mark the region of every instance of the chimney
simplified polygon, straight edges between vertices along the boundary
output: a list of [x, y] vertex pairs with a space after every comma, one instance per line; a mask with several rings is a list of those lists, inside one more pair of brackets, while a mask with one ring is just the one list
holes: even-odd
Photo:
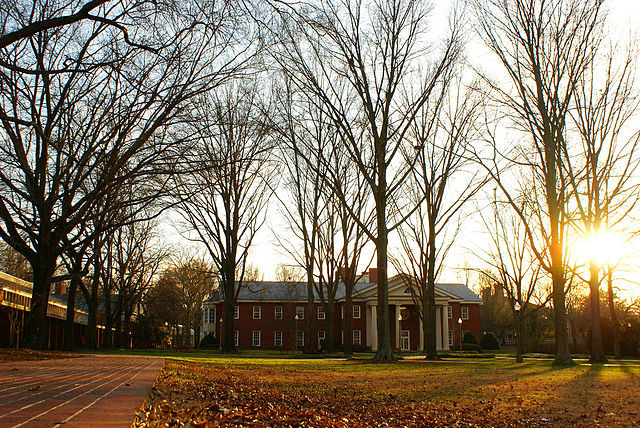
[[377, 285], [378, 281], [378, 269], [376, 268], [369, 268], [369, 282], [376, 283]]

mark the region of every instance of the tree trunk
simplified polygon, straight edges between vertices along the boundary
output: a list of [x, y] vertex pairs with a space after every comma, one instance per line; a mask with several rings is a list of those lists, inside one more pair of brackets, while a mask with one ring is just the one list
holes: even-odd
[[63, 349], [66, 351], [71, 351], [74, 349], [75, 335], [75, 310], [76, 294], [79, 283], [81, 280], [78, 274], [73, 274], [71, 278], [69, 287], [67, 291], [67, 308], [64, 329], [64, 340]]
[[314, 327], [313, 319], [314, 301], [314, 279], [312, 270], [307, 270], [307, 296], [306, 315], [305, 324], [306, 336], [303, 348], [304, 353], [315, 353]]
[[612, 268], [609, 266], [607, 274], [607, 278], [608, 304], [609, 308], [613, 334], [614, 352], [616, 360], [622, 358], [621, 352], [620, 339], [619, 328], [619, 324], [615, 310], [614, 301], [614, 295], [612, 285]]
[[33, 275], [33, 287], [30, 308], [29, 319], [25, 327], [24, 346], [28, 348], [37, 349], [46, 349], [47, 345], [47, 313], [48, 303], [53, 274], [56, 267], [55, 261], [56, 257], [51, 254], [45, 254], [38, 253], [38, 262], [32, 263]]
[[[437, 360], [436, 325], [435, 287], [435, 236], [432, 236], [429, 241], [429, 253], [427, 271], [427, 288], [425, 298], [426, 301], [423, 301], [423, 309], [426, 313], [424, 327], [427, 327], [426, 334], [424, 338], [426, 360]], [[430, 231], [435, 230], [435, 225], [430, 225]]]
[[334, 336], [335, 318], [335, 314], [334, 299], [330, 297], [327, 300], [327, 304], [325, 308], [326, 324], [326, 329], [323, 349], [325, 353], [330, 353], [334, 352]]
[[604, 351], [601, 330], [600, 307], [599, 280], [599, 268], [594, 259], [590, 261], [589, 265], [590, 275], [589, 285], [590, 289], [590, 299], [592, 328], [591, 343], [592, 341], [590, 362], [602, 363], [607, 361]]
[[377, 282], [378, 303], [377, 308], [378, 328], [378, 348], [374, 357], [375, 361], [393, 361], [394, 357], [392, 351], [390, 339], [389, 318], [388, 293], [388, 259], [387, 248], [388, 240], [386, 226], [386, 221], [383, 210], [382, 214], [378, 213], [378, 237], [376, 241], [378, 275]]
[[235, 300], [235, 273], [231, 277], [227, 276], [224, 285], [225, 289], [224, 300], [224, 319], [223, 328], [224, 332], [223, 337], [223, 346], [222, 348], [224, 352], [236, 352], [236, 348], [234, 338], [234, 322]]
[[[343, 337], [344, 355], [352, 355], [353, 351], [353, 332], [352, 324], [353, 308], [352, 291], [346, 294], [346, 299], [344, 313], [344, 330]], [[351, 286], [351, 291], [353, 288]]]
[[104, 284], [103, 291], [104, 289], [104, 301], [105, 325], [102, 348], [111, 348], [113, 345], [113, 337], [112, 333], [113, 323], [113, 316], [111, 306], [111, 298], [109, 290], [107, 288], [107, 284]]
[[94, 349], [98, 349], [97, 330], [97, 319], [98, 299], [101, 267], [100, 264], [100, 242], [98, 238], [94, 239], [93, 252], [93, 267], [94, 271], [92, 276], [91, 285], [91, 291], [90, 298], [88, 302], [88, 317], [86, 335], [86, 343], [89, 348]]

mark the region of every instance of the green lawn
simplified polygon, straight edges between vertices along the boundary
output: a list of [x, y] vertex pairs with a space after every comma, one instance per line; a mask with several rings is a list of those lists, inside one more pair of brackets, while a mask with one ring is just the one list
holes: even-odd
[[[629, 426], [640, 424], [640, 363], [628, 361], [603, 365], [591, 365], [580, 359], [577, 366], [562, 368], [552, 366], [551, 360], [527, 359], [519, 365], [511, 358], [500, 357], [489, 359], [460, 358], [437, 362], [427, 362], [415, 356], [406, 355], [404, 359], [393, 363], [373, 363], [370, 354], [361, 354], [352, 359], [311, 359], [288, 355], [255, 351], [229, 355], [215, 352], [183, 352], [153, 351], [154, 355], [162, 355], [168, 358], [163, 374], [158, 381], [156, 393], [148, 402], [150, 419], [169, 424], [171, 417], [192, 418], [196, 415], [223, 424], [241, 424], [262, 418], [283, 418], [293, 412], [302, 420], [320, 418], [317, 426], [343, 426], [338, 422], [343, 418], [357, 425], [376, 426], [391, 418], [398, 422], [390, 425], [428, 426], [461, 422], [482, 427], [488, 424], [535, 426], [541, 425], [572, 426], [616, 425]], [[169, 417], [162, 403], [168, 401], [176, 404]]]

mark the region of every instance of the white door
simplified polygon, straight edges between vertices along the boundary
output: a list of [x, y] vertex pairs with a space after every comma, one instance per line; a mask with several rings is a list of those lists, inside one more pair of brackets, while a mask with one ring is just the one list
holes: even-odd
[[402, 351], [406, 351], [410, 350], [410, 331], [408, 330], [401, 330], [400, 341], [401, 349]]

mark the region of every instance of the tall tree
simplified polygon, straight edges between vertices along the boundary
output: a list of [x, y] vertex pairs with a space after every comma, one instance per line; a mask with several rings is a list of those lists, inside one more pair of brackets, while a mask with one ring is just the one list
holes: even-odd
[[[565, 147], [563, 163], [572, 191], [571, 203], [573, 224], [579, 235], [595, 244], [588, 246], [597, 253], [587, 255], [589, 278], [585, 281], [589, 284], [591, 320], [591, 362], [605, 362], [600, 313], [600, 285], [604, 278], [603, 271], [606, 257], [601, 257], [602, 248], [595, 248], [598, 242], [606, 244], [607, 235], [624, 225], [625, 216], [635, 207], [640, 195], [640, 190], [635, 176], [640, 161], [638, 146], [640, 133], [637, 128], [629, 130], [638, 108], [638, 100], [635, 86], [635, 54], [630, 52], [619, 61], [621, 54], [617, 48], [605, 54], [598, 54], [577, 84], [575, 107], [570, 114], [581, 143], [580, 148]], [[610, 260], [614, 265], [618, 260]]]
[[[483, 183], [478, 177], [478, 171], [473, 171], [465, 151], [477, 127], [478, 111], [478, 102], [471, 93], [464, 93], [460, 82], [452, 81], [455, 76], [444, 75], [439, 97], [425, 104], [414, 120], [411, 136], [415, 144], [405, 156], [409, 159], [417, 154], [417, 160], [406, 191], [410, 204], [418, 206], [415, 211], [399, 229], [399, 234], [402, 250], [398, 256], [391, 259], [397, 270], [409, 274], [401, 276], [409, 289], [422, 321], [424, 351], [427, 359], [437, 359], [435, 285], [447, 254], [460, 228], [460, 224], [455, 224], [464, 206], [476, 193]], [[457, 82], [456, 87], [450, 87]]]
[[273, 163], [270, 159], [271, 144], [269, 134], [260, 115], [258, 89], [252, 81], [247, 85], [230, 85], [216, 95], [210, 94], [202, 97], [194, 110], [194, 117], [189, 126], [187, 133], [194, 142], [190, 143], [189, 155], [184, 162], [185, 172], [176, 177], [175, 206], [185, 222], [187, 237], [204, 245], [219, 275], [224, 299], [224, 351], [235, 351], [234, 334], [234, 307], [242, 285], [249, 252], [257, 231], [263, 224], [275, 174]]
[[[378, 341], [375, 359], [386, 361], [393, 360], [389, 329], [388, 288], [388, 255], [387, 250], [389, 233], [401, 224], [406, 214], [397, 211], [392, 201], [411, 169], [398, 155], [402, 146], [407, 143], [406, 136], [413, 118], [430, 97], [440, 78], [455, 62], [460, 48], [458, 23], [454, 23], [451, 35], [441, 52], [429, 49], [426, 40], [429, 6], [423, 1], [396, 0], [385, 2], [343, 0], [338, 2], [324, 1], [298, 9], [289, 5], [280, 9], [281, 22], [276, 35], [281, 43], [273, 57], [299, 90], [321, 105], [339, 134], [351, 161], [365, 179], [375, 205], [375, 226], [361, 225], [376, 247], [378, 273]], [[417, 61], [423, 62], [429, 58], [429, 66], [419, 67]]]
[[[236, 44], [237, 16], [229, 6], [213, 2], [155, 7], [143, 2], [132, 9], [114, 6], [114, 21], [137, 24], [137, 34], [146, 41], [144, 47], [130, 41], [126, 31], [112, 31], [114, 23], [96, 19], [37, 32], [9, 44], [0, 51], [0, 83], [3, 89], [0, 98], [0, 184], [0, 237], [27, 258], [33, 269], [33, 292], [26, 341], [32, 347], [44, 347], [46, 312], [50, 285], [60, 257], [67, 247], [78, 239], [77, 225], [90, 216], [95, 205], [111, 188], [118, 188], [128, 179], [150, 174], [156, 176], [174, 154], [173, 145], [159, 133], [176, 117], [185, 101], [234, 74], [244, 62], [246, 50], [228, 49]], [[33, 16], [39, 20], [48, 19], [65, 13], [49, 2], [36, 2]], [[95, 172], [98, 178], [91, 187], [86, 184]]]
[[[569, 352], [565, 300], [567, 268], [564, 262], [567, 191], [566, 177], [563, 173], [562, 154], [566, 142], [569, 112], [580, 79], [588, 68], [601, 36], [602, 0], [473, 0], [478, 32], [500, 63], [506, 75], [505, 81], [497, 81], [484, 72], [480, 74], [489, 90], [482, 95], [500, 111], [500, 116], [528, 137], [528, 147], [523, 147], [525, 158], [515, 159], [492, 137], [492, 159], [483, 159], [483, 163], [516, 211], [519, 207], [497, 167], [498, 160], [506, 159], [513, 165], [525, 165], [531, 168], [533, 179], [539, 182], [543, 193], [544, 215], [541, 222], [526, 218], [520, 212], [533, 251], [541, 265], [552, 276], [556, 349], [555, 364], [566, 365], [573, 363]], [[542, 240], [533, 238], [537, 231]]]

